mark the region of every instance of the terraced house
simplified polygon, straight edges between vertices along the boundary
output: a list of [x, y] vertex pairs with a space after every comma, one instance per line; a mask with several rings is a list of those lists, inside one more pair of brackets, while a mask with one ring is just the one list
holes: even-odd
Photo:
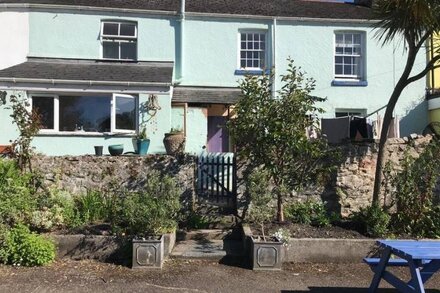
[[[144, 125], [151, 140], [150, 153], [164, 153], [163, 136], [172, 128], [184, 128], [186, 136], [186, 152], [199, 153], [205, 145], [210, 152], [229, 152], [231, 144], [224, 126], [230, 115], [231, 108], [239, 99], [238, 81], [246, 74], [260, 74], [269, 69], [274, 69], [277, 75], [286, 71], [289, 56], [317, 81], [315, 95], [328, 98], [323, 105], [326, 112], [323, 117], [337, 117], [349, 114], [365, 116], [385, 106], [397, 79], [405, 64], [405, 50], [403, 42], [383, 46], [375, 39], [368, 1], [331, 2], [296, 0], [101, 0], [0, 0], [0, 89], [29, 99], [32, 107], [42, 115], [43, 128], [33, 142], [37, 151], [50, 155], [77, 155], [93, 153], [94, 145], [124, 144], [125, 151], [133, 151], [133, 138]], [[427, 125], [427, 106], [424, 102], [425, 82], [421, 80], [405, 90], [395, 111], [400, 118], [401, 136], [420, 131]], [[0, 107], [0, 146], [7, 143], [18, 135], [5, 107]], [[426, 56], [420, 56], [415, 70], [422, 68], [426, 61]], [[274, 83], [274, 94], [282, 85], [278, 77]]]

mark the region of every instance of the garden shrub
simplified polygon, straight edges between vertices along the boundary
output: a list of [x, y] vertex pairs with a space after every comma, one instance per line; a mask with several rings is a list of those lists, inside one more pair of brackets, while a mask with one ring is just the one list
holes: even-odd
[[188, 215], [186, 223], [187, 228], [192, 229], [206, 229], [209, 227], [210, 221], [208, 217], [200, 214], [196, 212], [192, 212]]
[[385, 211], [377, 205], [373, 205], [365, 208], [361, 208], [358, 212], [352, 214], [351, 219], [361, 233], [371, 237], [383, 237], [387, 235], [389, 231], [389, 227], [391, 216]]
[[391, 185], [391, 197], [395, 200], [396, 206], [396, 212], [393, 218], [393, 229], [395, 233], [404, 233], [416, 237], [425, 237], [440, 238], [440, 217], [439, 210], [440, 198], [435, 193], [436, 185], [440, 183], [440, 141], [434, 137], [433, 140], [427, 145], [422, 153], [417, 158], [406, 152], [399, 170], [394, 170], [388, 171]]
[[76, 212], [82, 223], [93, 223], [99, 221], [105, 221], [108, 217], [106, 200], [101, 192], [92, 190], [88, 190], [85, 194], [75, 198]]
[[284, 210], [286, 218], [294, 223], [307, 224], [320, 227], [325, 227], [331, 225], [331, 217], [327, 213], [324, 203], [312, 200], [308, 200], [304, 202], [298, 202], [292, 203], [286, 206]]
[[4, 242], [0, 244], [0, 261], [6, 264], [29, 266], [41, 266], [52, 262], [55, 258], [55, 244], [49, 240], [44, 238], [41, 236], [34, 233], [30, 232], [29, 228], [21, 224], [19, 224], [3, 234]]
[[27, 173], [22, 174], [17, 166], [15, 161], [9, 160], [0, 160], [0, 222], [10, 225], [21, 222], [27, 222], [31, 216], [32, 212], [36, 210], [37, 206], [37, 200], [35, 183], [34, 181], [35, 177], [33, 174]]
[[245, 181], [247, 193], [251, 203], [251, 209], [249, 213], [249, 220], [261, 226], [260, 227], [263, 238], [265, 237], [265, 232], [264, 225], [268, 222], [272, 221], [274, 217], [274, 209], [271, 203], [273, 199], [269, 186], [270, 181], [268, 172], [261, 170], [255, 169], [245, 177], [247, 177]]
[[169, 176], [163, 176], [158, 172], [154, 172], [149, 175], [142, 191], [136, 192], [126, 192], [123, 195], [115, 194], [109, 202], [110, 219], [111, 219], [113, 230], [126, 234], [139, 236], [146, 235], [156, 235], [173, 231], [177, 228], [177, 221], [180, 209], [180, 192], [174, 179]]

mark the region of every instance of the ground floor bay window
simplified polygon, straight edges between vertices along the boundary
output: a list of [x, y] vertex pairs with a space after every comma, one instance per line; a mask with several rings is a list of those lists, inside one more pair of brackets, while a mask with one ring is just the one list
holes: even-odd
[[80, 95], [70, 94], [61, 94], [57, 95], [51, 94], [31, 94], [30, 97], [32, 110], [34, 110], [41, 116], [42, 129], [41, 133], [61, 133], [65, 132], [98, 133], [134, 133], [136, 129], [137, 114], [136, 97], [131, 95], [111, 94]]

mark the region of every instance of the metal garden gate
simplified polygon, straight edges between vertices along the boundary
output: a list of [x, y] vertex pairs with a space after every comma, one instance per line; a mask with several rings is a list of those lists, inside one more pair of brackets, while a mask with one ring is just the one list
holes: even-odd
[[235, 206], [236, 206], [237, 188], [237, 165], [234, 153], [211, 153], [203, 152], [197, 159], [197, 188], [199, 196], [206, 197], [211, 200], [213, 199], [217, 202], [226, 202]]

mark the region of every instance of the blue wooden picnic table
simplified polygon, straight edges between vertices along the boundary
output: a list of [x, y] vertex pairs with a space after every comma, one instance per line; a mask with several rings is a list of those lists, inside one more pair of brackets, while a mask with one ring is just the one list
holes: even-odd
[[[401, 292], [407, 293], [412, 292], [425, 293], [424, 283], [432, 277], [434, 273], [440, 270], [440, 241], [426, 241], [404, 240], [381, 240], [376, 243], [383, 249], [382, 255], [380, 259], [372, 259], [370, 258], [364, 259], [372, 268], [375, 273], [369, 289], [370, 293], [376, 292], [380, 282], [383, 279], [392, 285]], [[406, 282], [400, 279], [386, 269], [391, 266], [408, 266], [411, 276], [410, 281]], [[393, 254], [398, 257], [398, 259], [390, 258]]]

